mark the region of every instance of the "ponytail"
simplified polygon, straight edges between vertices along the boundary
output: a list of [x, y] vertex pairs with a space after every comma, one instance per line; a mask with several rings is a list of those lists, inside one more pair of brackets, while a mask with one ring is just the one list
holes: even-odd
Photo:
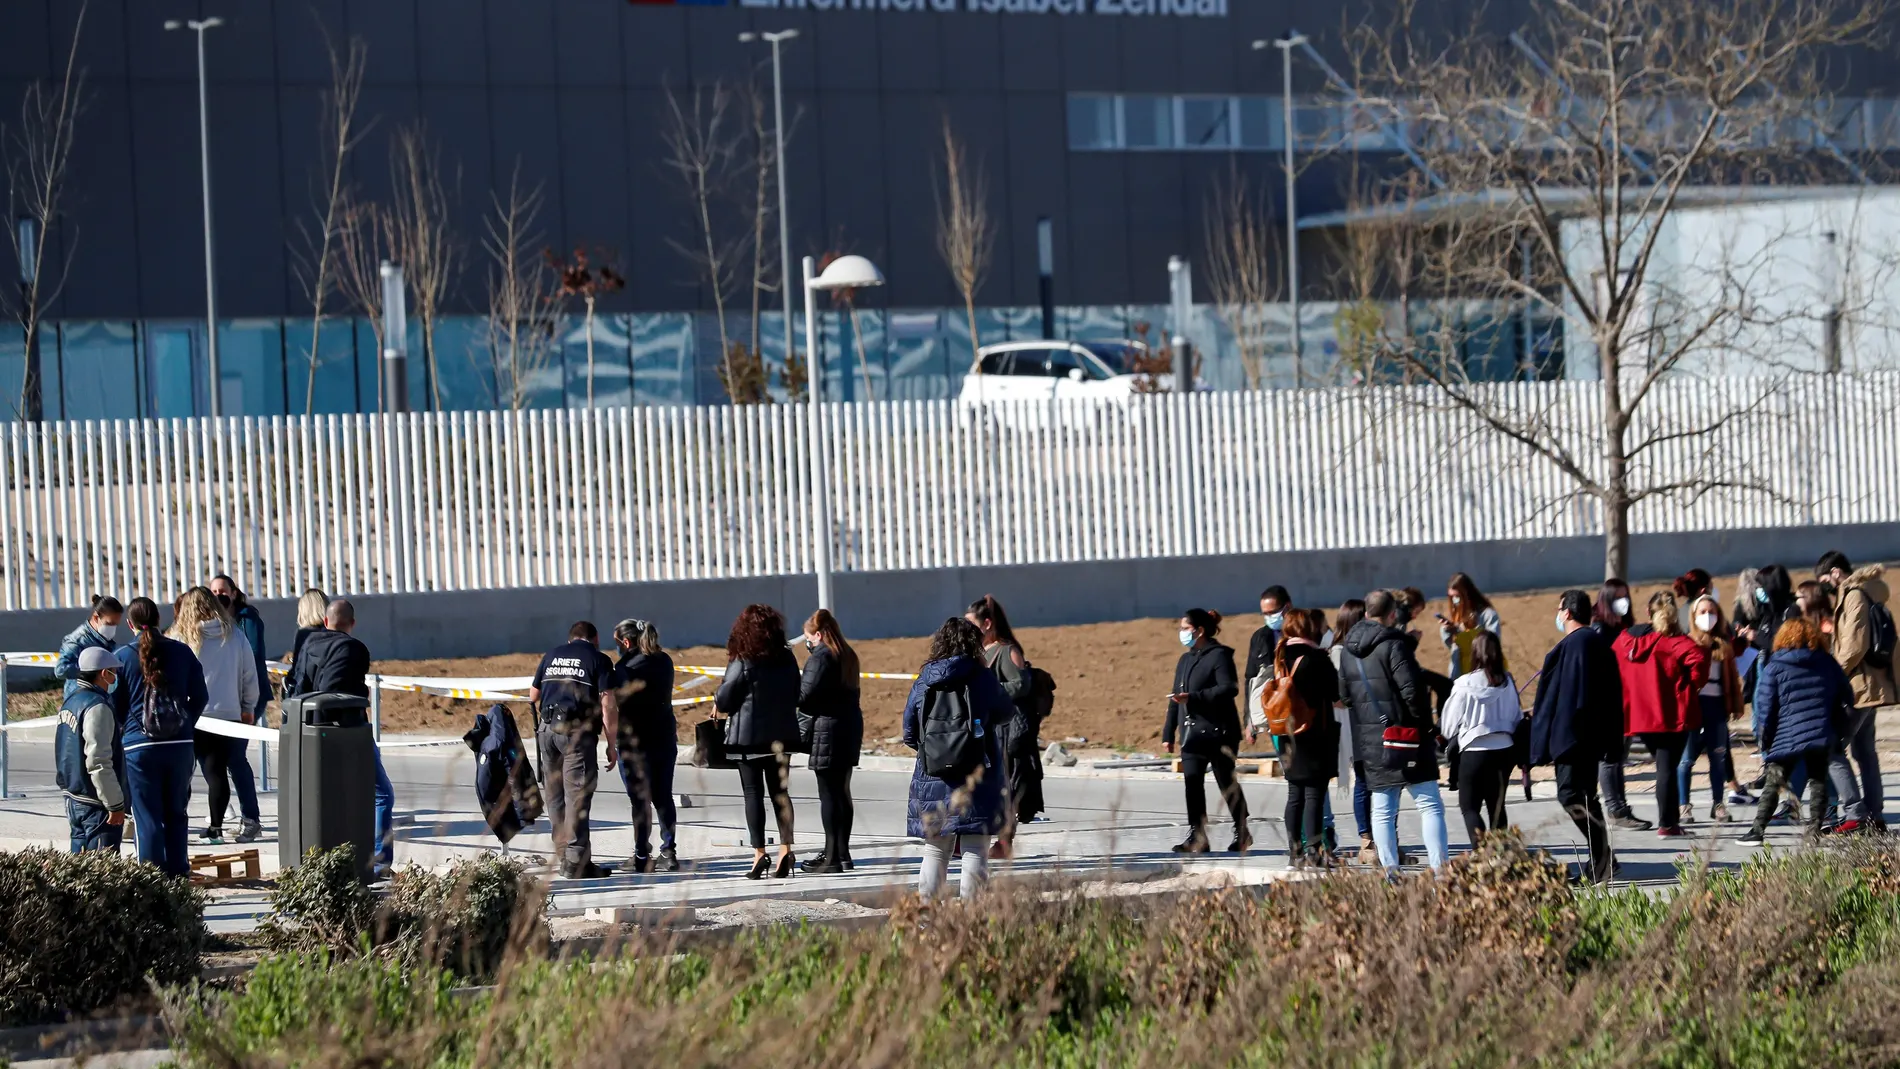
[[1201, 630], [1204, 636], [1211, 640], [1218, 635], [1222, 616], [1217, 611], [1198, 608], [1191, 608], [1182, 614], [1191, 627]]
[[159, 629], [159, 611], [155, 602], [145, 597], [133, 598], [126, 611], [126, 619], [137, 635], [137, 654], [139, 667], [145, 686], [162, 690], [168, 689], [163, 670], [159, 647], [162, 639]]

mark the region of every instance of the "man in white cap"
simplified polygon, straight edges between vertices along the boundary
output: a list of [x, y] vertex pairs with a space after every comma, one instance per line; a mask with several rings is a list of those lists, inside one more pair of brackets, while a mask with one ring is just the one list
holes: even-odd
[[76, 685], [61, 705], [55, 745], [56, 779], [64, 795], [70, 830], [70, 845], [73, 853], [97, 850], [119, 853], [128, 798], [124, 787], [124, 758], [119, 719], [109, 695], [118, 687], [119, 662], [104, 646], [84, 648], [78, 655]]

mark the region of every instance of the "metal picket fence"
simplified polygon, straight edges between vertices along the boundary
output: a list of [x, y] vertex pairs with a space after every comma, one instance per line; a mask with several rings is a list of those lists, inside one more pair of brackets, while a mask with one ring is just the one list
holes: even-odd
[[[0, 609], [80, 606], [92, 593], [170, 595], [222, 571], [259, 597], [294, 597], [309, 585], [340, 593], [388, 593], [802, 573], [813, 568], [806, 404], [8, 424], [0, 435]], [[952, 400], [821, 405], [837, 569], [883, 570], [1378, 546], [1598, 534], [1602, 520], [1569, 477], [1428, 387], [1386, 387], [966, 405]], [[1629, 440], [1656, 440], [1635, 461], [1636, 486], [1682, 483], [1685, 489], [1643, 501], [1632, 520], [1635, 531], [1696, 531], [1811, 524], [1900, 521], [1898, 374], [1662, 381]], [[1485, 407], [1566, 443], [1589, 474], [1602, 471], [1599, 384], [1563, 381], [1474, 387]]]

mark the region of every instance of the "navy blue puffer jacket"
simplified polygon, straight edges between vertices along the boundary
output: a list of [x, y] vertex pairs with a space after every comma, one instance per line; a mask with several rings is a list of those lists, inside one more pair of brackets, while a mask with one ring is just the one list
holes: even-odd
[[[1015, 709], [1000, 683], [980, 660], [961, 655], [925, 664], [912, 689], [903, 714], [904, 744], [919, 749], [909, 790], [906, 834], [919, 838], [958, 834], [995, 834], [1004, 824], [1003, 793], [1005, 778], [998, 726], [1008, 722]], [[923, 732], [923, 703], [927, 689], [968, 687], [975, 712], [985, 727], [986, 763], [972, 785], [957, 787], [925, 772], [920, 744]]]
[[1761, 671], [1754, 700], [1762, 725], [1765, 757], [1773, 761], [1787, 761], [1809, 751], [1828, 748], [1836, 742], [1853, 699], [1851, 685], [1836, 661], [1827, 653], [1809, 649], [1777, 650]]

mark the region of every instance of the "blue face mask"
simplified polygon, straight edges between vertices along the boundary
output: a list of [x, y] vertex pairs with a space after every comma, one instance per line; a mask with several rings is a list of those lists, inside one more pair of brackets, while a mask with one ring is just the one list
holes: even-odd
[[1283, 630], [1284, 615], [1283, 612], [1275, 612], [1265, 616], [1264, 620], [1265, 626], [1272, 630], [1277, 632]]
[[1769, 603], [1770, 599], [1769, 593], [1764, 589], [1757, 588], [1755, 592], [1755, 597], [1756, 601], [1764, 605]]
[[1555, 626], [1557, 631], [1561, 634], [1567, 634], [1567, 616], [1561, 611], [1555, 615]]

